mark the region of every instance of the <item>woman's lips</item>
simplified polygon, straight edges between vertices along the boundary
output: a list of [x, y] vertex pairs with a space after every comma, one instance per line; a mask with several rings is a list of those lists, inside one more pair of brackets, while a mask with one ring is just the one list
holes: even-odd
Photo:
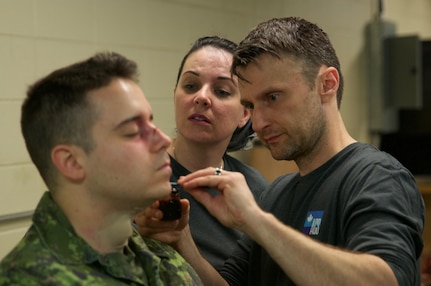
[[209, 124], [211, 123], [209, 119], [207, 117], [200, 114], [194, 114], [192, 115], [188, 118], [188, 119], [194, 122], [198, 123], [202, 123]]

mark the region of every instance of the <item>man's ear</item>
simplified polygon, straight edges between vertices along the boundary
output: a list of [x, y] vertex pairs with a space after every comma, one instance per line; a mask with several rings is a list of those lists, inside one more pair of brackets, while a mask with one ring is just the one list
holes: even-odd
[[239, 124], [238, 127], [239, 128], [243, 127], [247, 122], [250, 119], [251, 115], [251, 111], [247, 108], [243, 107], [244, 111]]
[[322, 99], [322, 101], [325, 102], [329, 100], [333, 97], [336, 96], [339, 85], [339, 74], [336, 68], [332, 67], [325, 67], [321, 69], [319, 78], [320, 80], [319, 84], [320, 90], [319, 89]]
[[80, 180], [85, 177], [85, 172], [83, 167], [81, 163], [81, 156], [85, 153], [82, 149], [76, 146], [61, 144], [63, 145], [58, 145], [54, 147], [51, 153], [51, 158], [54, 164], [57, 168], [61, 174], [67, 178], [74, 181]]

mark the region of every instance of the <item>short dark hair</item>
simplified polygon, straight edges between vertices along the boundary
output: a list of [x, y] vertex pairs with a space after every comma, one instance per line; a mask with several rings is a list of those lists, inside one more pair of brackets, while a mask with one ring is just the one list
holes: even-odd
[[339, 74], [340, 79], [337, 94], [337, 102], [338, 108], [340, 108], [343, 90], [343, 79], [338, 58], [327, 34], [315, 24], [301, 18], [295, 17], [286, 17], [284, 18], [274, 18], [261, 23], [254, 28], [238, 46], [234, 55], [232, 67], [232, 73], [238, 76], [239, 79], [245, 80], [237, 70], [238, 67], [244, 67], [253, 62], [262, 54], [267, 53], [279, 58], [283, 55], [288, 55], [302, 64], [303, 74], [308, 83], [310, 88], [314, 88], [314, 82], [318, 72], [319, 68], [323, 65], [336, 68]]
[[88, 59], [57, 70], [34, 83], [27, 91], [27, 96], [22, 105], [21, 122], [21, 128], [27, 149], [33, 162], [37, 168], [46, 185], [50, 188], [56, 184], [56, 173], [50, 155], [52, 148], [59, 144], [69, 144], [78, 146], [88, 153], [94, 148], [94, 144], [91, 132], [93, 126], [98, 117], [96, 108], [92, 107], [87, 98], [87, 92], [109, 85], [114, 78], [126, 78], [138, 83], [138, 71], [136, 63], [117, 53], [111, 52], [101, 52]]

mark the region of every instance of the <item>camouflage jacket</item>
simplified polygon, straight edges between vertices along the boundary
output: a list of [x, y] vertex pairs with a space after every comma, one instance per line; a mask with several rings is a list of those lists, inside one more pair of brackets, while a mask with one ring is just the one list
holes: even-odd
[[171, 247], [158, 241], [140, 237], [136, 230], [130, 239], [124, 254], [117, 253], [101, 254], [96, 251], [80, 237], [76, 234], [69, 221], [51, 198], [49, 192], [45, 192], [33, 215], [33, 223], [23, 239], [19, 243], [0, 263], [0, 285], [149, 285], [203, 285], [196, 273], [188, 263]]

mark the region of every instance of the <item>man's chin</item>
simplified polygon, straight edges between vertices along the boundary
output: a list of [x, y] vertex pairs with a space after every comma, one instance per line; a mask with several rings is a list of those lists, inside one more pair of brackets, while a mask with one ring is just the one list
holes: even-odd
[[172, 186], [171, 182], [167, 182], [166, 184], [163, 184], [163, 186], [160, 186], [160, 190], [159, 193], [162, 197], [158, 198], [160, 199], [164, 198], [170, 195], [172, 191]]
[[274, 159], [279, 161], [284, 160], [289, 161], [294, 160], [289, 152], [289, 154], [288, 154], [285, 152], [283, 152], [274, 148], [270, 148], [270, 150], [271, 154]]

